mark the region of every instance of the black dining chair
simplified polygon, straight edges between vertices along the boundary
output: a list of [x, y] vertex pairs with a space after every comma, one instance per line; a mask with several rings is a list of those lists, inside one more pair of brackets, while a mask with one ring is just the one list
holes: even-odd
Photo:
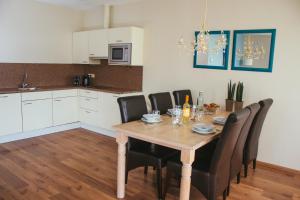
[[248, 166], [251, 161], [253, 161], [253, 168], [255, 171], [256, 167], [256, 162], [258, 151], [259, 138], [261, 133], [262, 128], [267, 114], [270, 108], [273, 103], [273, 99], [268, 98], [270, 99], [266, 99], [259, 102], [260, 106], [260, 109], [254, 119], [249, 132], [244, 149], [244, 155], [243, 159], [244, 169], [244, 176], [247, 177], [248, 171]]
[[237, 141], [231, 160], [230, 173], [230, 177], [227, 192], [228, 196], [230, 192], [230, 184], [231, 180], [237, 177], [237, 182], [239, 185], [240, 181], [240, 173], [243, 166], [243, 152], [245, 144], [249, 131], [254, 119], [258, 112], [261, 106], [257, 103], [255, 103], [250, 105], [245, 108], [250, 110], [250, 114], [243, 127]]
[[174, 91], [173, 93], [175, 104], [176, 105], [183, 106], [183, 105], [185, 102], [185, 98], [188, 94], [189, 98], [190, 96], [189, 100], [189, 104], [192, 105], [193, 105], [193, 101], [192, 97], [191, 90], [177, 90], [179, 91]]
[[149, 97], [151, 103], [152, 109], [153, 110], [159, 110], [161, 114], [166, 114], [168, 110], [168, 109], [172, 109], [173, 107], [171, 96], [169, 92], [162, 92], [164, 93], [160, 93], [150, 94]]
[[[214, 150], [212, 156], [204, 157], [201, 152], [201, 149], [196, 151], [195, 156], [195, 160], [192, 166], [191, 184], [199, 190], [209, 200], [216, 200], [218, 195], [223, 194], [223, 199], [226, 199], [227, 195], [226, 189], [227, 191], [228, 182], [230, 174], [230, 162], [232, 155], [234, 149], [242, 128], [244, 125], [250, 114], [249, 109], [244, 109], [237, 113], [232, 113], [229, 115], [219, 139], [216, 141], [216, 145]], [[167, 192], [170, 182], [172, 175], [181, 176], [181, 169], [182, 165], [179, 157], [173, 159], [167, 163], [166, 191]]]
[[[146, 175], [148, 166], [152, 166], [156, 169], [157, 177], [157, 184], [158, 198], [161, 199], [163, 198], [162, 187], [162, 169], [166, 164], [168, 160], [178, 153], [176, 150], [175, 150], [158, 145], [153, 145], [147, 142], [132, 138], [129, 138], [128, 141], [126, 153], [126, 174], [125, 179], [126, 185], [128, 180], [128, 172], [139, 167], [145, 167], [145, 173]], [[140, 120], [144, 114], [148, 113], [145, 98], [142, 94], [138, 96], [122, 97], [117, 100], [119, 105], [122, 121], [122, 123], [127, 123], [133, 121]]]

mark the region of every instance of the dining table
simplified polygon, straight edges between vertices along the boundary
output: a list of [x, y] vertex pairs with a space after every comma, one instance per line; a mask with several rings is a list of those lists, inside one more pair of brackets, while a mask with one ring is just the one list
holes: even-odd
[[199, 121], [190, 120], [187, 124], [180, 125], [180, 126], [172, 124], [172, 117], [165, 115], [160, 116], [162, 120], [160, 123], [150, 124], [145, 123], [140, 120], [113, 126], [117, 133], [116, 140], [118, 144], [117, 188], [117, 198], [121, 199], [125, 198], [125, 181], [126, 159], [126, 146], [129, 137], [149, 142], [150, 143], [160, 145], [178, 150], [181, 152], [180, 158], [182, 163], [182, 171], [180, 189], [180, 200], [188, 200], [190, 195], [192, 165], [195, 158], [195, 151], [220, 136], [223, 126], [218, 124], [214, 124], [215, 128], [215, 132], [211, 134], [200, 134], [192, 131], [193, 126], [198, 123], [207, 123], [212, 124], [214, 116], [222, 116], [226, 117], [230, 114], [224, 111], [220, 111], [216, 114], [212, 115], [203, 115]]

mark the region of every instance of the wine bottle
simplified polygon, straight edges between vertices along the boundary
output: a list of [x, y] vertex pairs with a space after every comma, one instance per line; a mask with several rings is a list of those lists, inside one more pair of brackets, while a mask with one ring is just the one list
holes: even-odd
[[191, 115], [190, 111], [190, 107], [191, 109], [189, 102], [189, 95], [186, 95], [185, 102], [183, 106], [183, 123], [186, 124], [189, 122], [190, 118], [190, 113]]

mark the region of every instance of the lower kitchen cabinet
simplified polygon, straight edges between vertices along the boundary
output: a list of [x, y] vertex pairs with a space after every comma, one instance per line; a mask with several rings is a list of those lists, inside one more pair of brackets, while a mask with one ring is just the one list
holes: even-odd
[[0, 136], [4, 135], [22, 132], [22, 124], [21, 103], [21, 95], [19, 94], [1, 94], [0, 97]]
[[53, 125], [52, 118], [52, 99], [43, 99], [43, 100], [23, 101], [22, 103], [23, 123], [23, 131], [29, 131], [41, 129], [45, 128], [50, 127]]
[[78, 99], [76, 96], [74, 97], [57, 98], [53, 99], [53, 125], [56, 126], [66, 124], [73, 123], [78, 121]]
[[99, 125], [100, 119], [101, 121], [100, 115], [98, 111], [88, 110], [89, 109], [80, 108], [80, 121], [85, 124], [95, 126], [99, 126]]
[[109, 93], [100, 92], [100, 103], [101, 107], [100, 111], [102, 115], [101, 114], [100, 127], [110, 130], [113, 130], [112, 126], [116, 125], [121, 123], [121, 120], [119, 106], [117, 100], [120, 96], [121, 95]]

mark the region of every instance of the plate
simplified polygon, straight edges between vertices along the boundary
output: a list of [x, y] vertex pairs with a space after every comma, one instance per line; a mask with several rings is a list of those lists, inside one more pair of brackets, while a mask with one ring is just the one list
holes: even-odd
[[207, 135], [211, 134], [216, 132], [215, 129], [213, 129], [210, 131], [201, 131], [197, 129], [193, 128], [192, 127], [192, 131], [198, 133], [198, 134]]
[[224, 125], [226, 122], [227, 118], [226, 117], [218, 116], [220, 117], [215, 117], [213, 118], [213, 122], [217, 124]]
[[149, 121], [144, 118], [141, 118], [142, 121], [149, 124], [159, 123], [162, 122], [162, 119], [161, 119], [154, 121]]

